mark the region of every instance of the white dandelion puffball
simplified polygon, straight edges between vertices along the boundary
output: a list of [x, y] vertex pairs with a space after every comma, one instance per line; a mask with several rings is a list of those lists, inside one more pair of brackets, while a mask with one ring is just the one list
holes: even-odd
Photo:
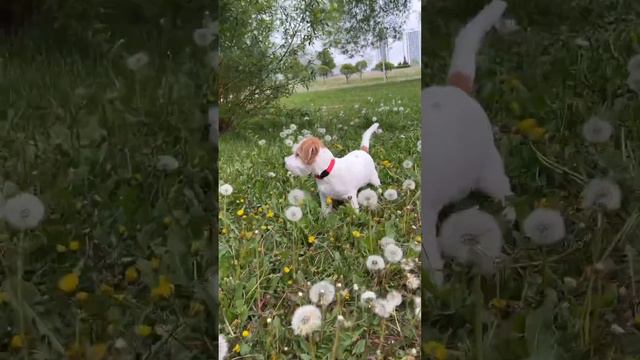
[[378, 197], [375, 191], [372, 190], [367, 188], [367, 189], [363, 190], [358, 194], [357, 199], [359, 204], [365, 207], [370, 209], [374, 209], [377, 207], [378, 201]]
[[324, 128], [318, 128], [318, 133], [324, 135], [326, 133], [326, 129]]
[[138, 70], [148, 63], [149, 59], [148, 55], [144, 52], [139, 52], [127, 58], [126, 63], [127, 67], [131, 70], [136, 71]]
[[637, 54], [630, 58], [627, 65], [627, 69], [630, 75], [631, 74], [639, 74], [640, 72], [640, 54]]
[[332, 139], [333, 138], [329, 135], [326, 135], [325, 134], [324, 139], [326, 142], [330, 142]]
[[414, 297], [415, 315], [418, 317], [422, 316], [421, 315], [421, 298], [420, 296], [416, 296]]
[[284, 142], [286, 146], [293, 147], [294, 143], [292, 139], [286, 139]]
[[388, 303], [386, 299], [375, 299], [373, 302], [373, 310], [375, 314], [383, 318], [388, 318], [393, 310], [392, 306]]
[[316, 306], [312, 305], [304, 305], [295, 310], [292, 319], [292, 327], [295, 335], [307, 336], [319, 329], [321, 325], [322, 317], [320, 310]]
[[416, 182], [411, 179], [408, 179], [404, 181], [402, 186], [403, 190], [414, 190], [416, 186]]
[[229, 184], [224, 184], [219, 187], [219, 193], [223, 195], [224, 196], [228, 196], [232, 194], [233, 192], [233, 187]]
[[417, 142], [417, 151], [420, 152], [421, 152], [421, 142], [419, 139]]
[[[406, 272], [407, 272], [413, 269], [415, 265], [414, 261], [411, 259], [404, 258], [403, 260], [402, 258], [400, 265], [402, 269]], [[418, 246], [420, 246], [419, 243]]]
[[301, 190], [296, 188], [296, 189], [291, 190], [288, 195], [288, 200], [291, 205], [299, 206], [303, 204], [305, 195], [304, 191]]
[[560, 212], [556, 210], [543, 208], [538, 208], [528, 215], [523, 224], [523, 230], [526, 236], [527, 236], [531, 239], [533, 243], [540, 245], [549, 245], [557, 242], [564, 238], [565, 234], [565, 225], [564, 220]]
[[179, 166], [179, 162], [174, 157], [167, 155], [160, 155], [162, 156], [158, 156], [158, 160], [156, 166], [158, 170], [168, 171], [172, 171], [178, 168]]
[[394, 290], [393, 290], [387, 294], [386, 298], [387, 302], [390, 306], [394, 308], [398, 306], [402, 303], [402, 296], [398, 291]]
[[266, 144], [266, 140], [264, 139], [262, 139], [258, 141], [258, 145], [263, 146]]
[[268, 172], [267, 175], [269, 177], [276, 177], [276, 174], [273, 172]]
[[388, 189], [384, 192], [383, 196], [389, 201], [393, 201], [397, 199], [398, 198], [398, 194], [396, 190], [392, 189]]
[[218, 359], [224, 359], [228, 352], [228, 344], [226, 340], [223, 335], [219, 335], [218, 348]]
[[640, 94], [640, 72], [636, 73], [631, 73], [627, 79], [626, 83], [627, 83], [628, 87], [637, 93]]
[[296, 206], [290, 206], [292, 207], [288, 207], [285, 211], [285, 217], [289, 220], [295, 222], [296, 222], [302, 219], [303, 213], [300, 207]]
[[381, 248], [384, 249], [388, 246], [390, 245], [394, 245], [396, 244], [394, 239], [390, 237], [386, 236], [382, 238], [379, 243]]
[[318, 304], [325, 306], [331, 304], [335, 299], [335, 288], [332, 284], [327, 281], [320, 281], [312, 286], [309, 292], [310, 299], [314, 304]]
[[414, 274], [410, 273], [406, 273], [406, 281], [405, 283], [407, 287], [411, 290], [415, 290], [419, 288], [420, 286], [420, 278], [419, 278]]
[[574, 44], [581, 47], [589, 47], [590, 45], [590, 43], [586, 40], [582, 38], [577, 38], [574, 40]]
[[282, 139], [283, 137], [283, 139], [287, 137], [288, 134], [284, 131], [283, 132], [279, 132], [281, 133], [279, 134]]
[[607, 121], [594, 116], [584, 123], [582, 130], [583, 137], [589, 142], [594, 143], [602, 143], [608, 141], [613, 133], [613, 128], [611, 124]]
[[44, 217], [45, 211], [44, 203], [37, 197], [28, 193], [21, 193], [7, 200], [3, 208], [4, 217], [10, 226], [18, 230], [26, 230], [36, 228], [40, 223]]
[[289, 128], [291, 131], [295, 131], [297, 129], [297, 125], [295, 124], [290, 124]]
[[403, 257], [403, 252], [401, 248], [394, 244], [390, 244], [384, 248], [384, 257], [391, 263], [397, 263], [401, 261]]
[[413, 162], [409, 160], [405, 160], [402, 165], [405, 169], [409, 169], [413, 167]]
[[384, 260], [381, 256], [377, 255], [371, 255], [367, 258], [366, 262], [366, 266], [369, 271], [378, 271], [384, 269], [385, 265]]
[[597, 178], [591, 180], [586, 186], [582, 194], [582, 208], [599, 208], [609, 210], [616, 210], [621, 207], [622, 193], [619, 185], [610, 179]]
[[443, 253], [448, 256], [452, 257], [463, 264], [472, 265], [481, 272], [486, 273], [490, 273], [493, 269], [494, 259], [500, 255], [503, 242], [501, 230], [494, 217], [487, 213], [475, 208], [472, 208], [455, 213], [445, 220], [441, 229], [441, 235], [438, 239], [440, 245]]
[[215, 34], [212, 30], [211, 28], [199, 28], [201, 29], [196, 29], [193, 33], [193, 39], [196, 44], [201, 47], [205, 47], [209, 46], [214, 39], [215, 38]]
[[367, 306], [371, 304], [377, 297], [377, 296], [374, 292], [370, 291], [365, 291], [361, 296], [361, 297], [360, 301], [363, 306]]

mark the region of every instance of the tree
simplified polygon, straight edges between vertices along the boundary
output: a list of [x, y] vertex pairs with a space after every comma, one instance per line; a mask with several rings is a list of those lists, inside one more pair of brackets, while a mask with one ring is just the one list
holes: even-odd
[[400, 39], [410, 10], [410, 0], [360, 0], [356, 1], [340, 0], [333, 0], [329, 11], [327, 15], [331, 25], [327, 34], [327, 43], [336, 48], [346, 55], [355, 55], [361, 53], [362, 49], [379, 47], [380, 43], [385, 40], [396, 41]]
[[340, 68], [340, 73], [345, 76], [346, 80], [347, 84], [348, 82], [350, 77], [354, 74], [360, 71], [355, 66], [351, 64], [347, 63], [348, 64], [343, 64]]
[[[220, 47], [222, 48], [219, 74], [220, 130], [223, 131], [242, 122], [271, 106], [275, 106], [280, 98], [290, 95], [298, 87], [309, 83], [312, 78], [309, 72], [301, 71], [300, 59], [315, 40], [321, 36], [325, 22], [322, 17], [326, 14], [325, 3], [314, 0], [286, 1], [272, 0], [257, 0], [249, 2], [230, 0], [220, 0], [219, 13], [225, 14], [224, 21], [220, 21]], [[274, 74], [281, 74], [277, 78]]]
[[322, 51], [318, 52], [317, 58], [318, 62], [319, 60], [321, 65], [325, 66], [329, 69], [329, 73], [331, 73], [336, 66], [335, 62], [331, 53], [329, 49], [325, 47]]
[[363, 60], [359, 60], [355, 65], [359, 73], [360, 77], [361, 80], [362, 78], [363, 72], [368, 66], [368, 65], [367, 61]]
[[323, 65], [318, 65], [316, 70], [318, 74], [319, 75], [326, 79], [331, 71], [330, 70], [327, 66]]
[[386, 61], [384, 63], [384, 70], [383, 67], [383, 63], [381, 62], [379, 62], [375, 65], [374, 70], [379, 71], [389, 71], [393, 70], [396, 66], [393, 63]]

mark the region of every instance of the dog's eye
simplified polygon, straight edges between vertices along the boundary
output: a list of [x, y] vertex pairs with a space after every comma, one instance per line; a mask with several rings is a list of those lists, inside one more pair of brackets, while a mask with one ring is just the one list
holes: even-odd
[[299, 154], [297, 153], [294, 154], [296, 155], [294, 156], [299, 157]]

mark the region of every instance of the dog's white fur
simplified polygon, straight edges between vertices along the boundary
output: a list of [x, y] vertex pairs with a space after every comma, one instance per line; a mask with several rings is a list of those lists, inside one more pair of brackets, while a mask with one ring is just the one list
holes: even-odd
[[[422, 90], [422, 182], [424, 186], [422, 190], [423, 238], [423, 259], [434, 283], [440, 286], [443, 282], [443, 260], [437, 241], [436, 227], [439, 213], [445, 205], [465, 198], [472, 190], [478, 190], [505, 204], [505, 200], [511, 193], [510, 181], [505, 174], [503, 162], [494, 142], [492, 128], [488, 117], [481, 105], [459, 86], [448, 86], [432, 86]], [[501, 17], [506, 7], [506, 2], [494, 0], [473, 18], [457, 35], [449, 75], [457, 73], [467, 77], [472, 83], [475, 76], [475, 57], [484, 36]]]
[[332, 159], [336, 160], [330, 175], [322, 179], [316, 179], [322, 207], [324, 213], [330, 212], [331, 208], [326, 202], [327, 197], [343, 201], [348, 201], [357, 212], [359, 208], [357, 198], [358, 190], [369, 184], [379, 187], [381, 185], [374, 161], [367, 151], [362, 150], [362, 148], [368, 149], [371, 136], [378, 128], [379, 124], [375, 123], [365, 131], [362, 137], [361, 149], [353, 151], [340, 158], [336, 158], [328, 148], [322, 146], [312, 164], [306, 165], [297, 155], [295, 150], [305, 139], [294, 146], [294, 154], [285, 158], [285, 167], [293, 174], [298, 176], [319, 175], [328, 167]]

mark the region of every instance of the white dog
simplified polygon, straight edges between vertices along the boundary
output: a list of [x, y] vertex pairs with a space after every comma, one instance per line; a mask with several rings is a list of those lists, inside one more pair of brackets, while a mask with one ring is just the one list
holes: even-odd
[[373, 158], [368, 154], [370, 138], [378, 128], [379, 124], [375, 123], [363, 133], [360, 150], [353, 151], [341, 158], [336, 158], [328, 148], [317, 137], [307, 137], [294, 147], [294, 154], [285, 158], [285, 167], [293, 174], [299, 176], [306, 176], [312, 173], [316, 178], [323, 211], [325, 215], [332, 207], [325, 202], [327, 197], [343, 201], [349, 201], [352, 207], [358, 212], [359, 207], [357, 199], [358, 190], [370, 183], [377, 187], [381, 185]]
[[[501, 17], [507, 7], [504, 1], [494, 0], [480, 12], [458, 33], [449, 72], [448, 86], [432, 86], [422, 90], [422, 179], [423, 186], [421, 206], [423, 217], [423, 259], [434, 283], [441, 286], [443, 279], [443, 260], [437, 241], [436, 227], [439, 213], [445, 205], [463, 199], [473, 190], [478, 190], [505, 204], [506, 198], [512, 194], [509, 178], [505, 175], [503, 162], [494, 142], [492, 127], [488, 117], [482, 107], [472, 96], [475, 73], [475, 58], [484, 36]], [[507, 216], [513, 217], [511, 208]]]

